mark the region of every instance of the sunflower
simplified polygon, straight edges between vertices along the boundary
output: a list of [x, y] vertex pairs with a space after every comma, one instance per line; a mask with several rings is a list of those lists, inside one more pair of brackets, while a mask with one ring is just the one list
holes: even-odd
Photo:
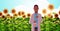
[[15, 14], [16, 13], [15, 9], [12, 9], [12, 14]]
[[54, 5], [53, 4], [49, 4], [48, 7], [49, 10], [53, 10], [54, 9]]
[[24, 18], [26, 18], [26, 15], [21, 16]]
[[25, 14], [23, 10], [21, 13], [23, 17], [24, 13]]
[[43, 17], [46, 18], [46, 15]]
[[3, 14], [2, 17], [2, 18], [6, 18]]
[[52, 18], [53, 18], [52, 14], [51, 17]]
[[59, 10], [59, 14], [60, 16], [60, 12]]
[[12, 15], [17, 17], [19, 15], [15, 13], [16, 14]]
[[43, 9], [42, 12], [44, 14], [46, 14], [46, 9]]
[[28, 12], [27, 17], [30, 17], [32, 15], [29, 13]]
[[50, 14], [48, 14], [48, 17], [50, 18], [54, 17]]
[[10, 16], [10, 14], [5, 15], [9, 18]]
[[58, 14], [55, 14], [54, 17], [57, 18], [58, 18]]
[[19, 10], [18, 15], [21, 16], [21, 12]]
[[11, 15], [10, 18], [13, 18]]
[[5, 14], [9, 13], [8, 12], [7, 8], [6, 10], [5, 8], [3, 12], [5, 13], [3, 14]]
[[7, 14], [7, 16], [10, 16], [10, 14]]
[[2, 16], [2, 12], [0, 12], [0, 16]]

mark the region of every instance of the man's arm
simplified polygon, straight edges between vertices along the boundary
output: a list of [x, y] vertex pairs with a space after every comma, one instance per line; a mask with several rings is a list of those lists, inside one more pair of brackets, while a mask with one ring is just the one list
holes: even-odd
[[33, 13], [29, 21], [29, 23], [32, 24], [33, 18]]
[[39, 20], [41, 24], [42, 19], [42, 15], [40, 13], [39, 16]]
[[41, 20], [39, 21], [42, 21], [42, 15], [40, 13], [40, 18]]

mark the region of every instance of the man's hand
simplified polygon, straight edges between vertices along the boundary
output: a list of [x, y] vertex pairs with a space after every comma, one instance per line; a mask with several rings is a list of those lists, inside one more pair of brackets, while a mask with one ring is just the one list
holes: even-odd
[[36, 21], [33, 22], [36, 23]]
[[36, 21], [34, 21], [34, 26], [36, 26]]
[[36, 26], [36, 23], [34, 23], [34, 26]]

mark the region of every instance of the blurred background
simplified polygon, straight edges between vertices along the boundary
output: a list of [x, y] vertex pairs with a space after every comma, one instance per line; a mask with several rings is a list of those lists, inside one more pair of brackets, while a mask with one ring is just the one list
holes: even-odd
[[[42, 16], [43, 19], [42, 20], [41, 25], [40, 23], [41, 31], [60, 31], [60, 3], [59, 2], [60, 0], [0, 0], [0, 31], [31, 31], [31, 24], [29, 24], [29, 20], [31, 16], [31, 14], [35, 13], [34, 12], [33, 8], [36, 3], [39, 7], [39, 11], [38, 11]], [[8, 28], [8, 29], [7, 30], [7, 28]]]

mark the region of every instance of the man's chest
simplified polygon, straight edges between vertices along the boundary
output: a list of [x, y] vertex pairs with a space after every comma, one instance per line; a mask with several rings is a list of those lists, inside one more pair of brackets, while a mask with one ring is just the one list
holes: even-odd
[[34, 19], [38, 19], [39, 18], [38, 14], [34, 14]]
[[38, 22], [38, 14], [34, 14], [34, 21], [37, 22]]

